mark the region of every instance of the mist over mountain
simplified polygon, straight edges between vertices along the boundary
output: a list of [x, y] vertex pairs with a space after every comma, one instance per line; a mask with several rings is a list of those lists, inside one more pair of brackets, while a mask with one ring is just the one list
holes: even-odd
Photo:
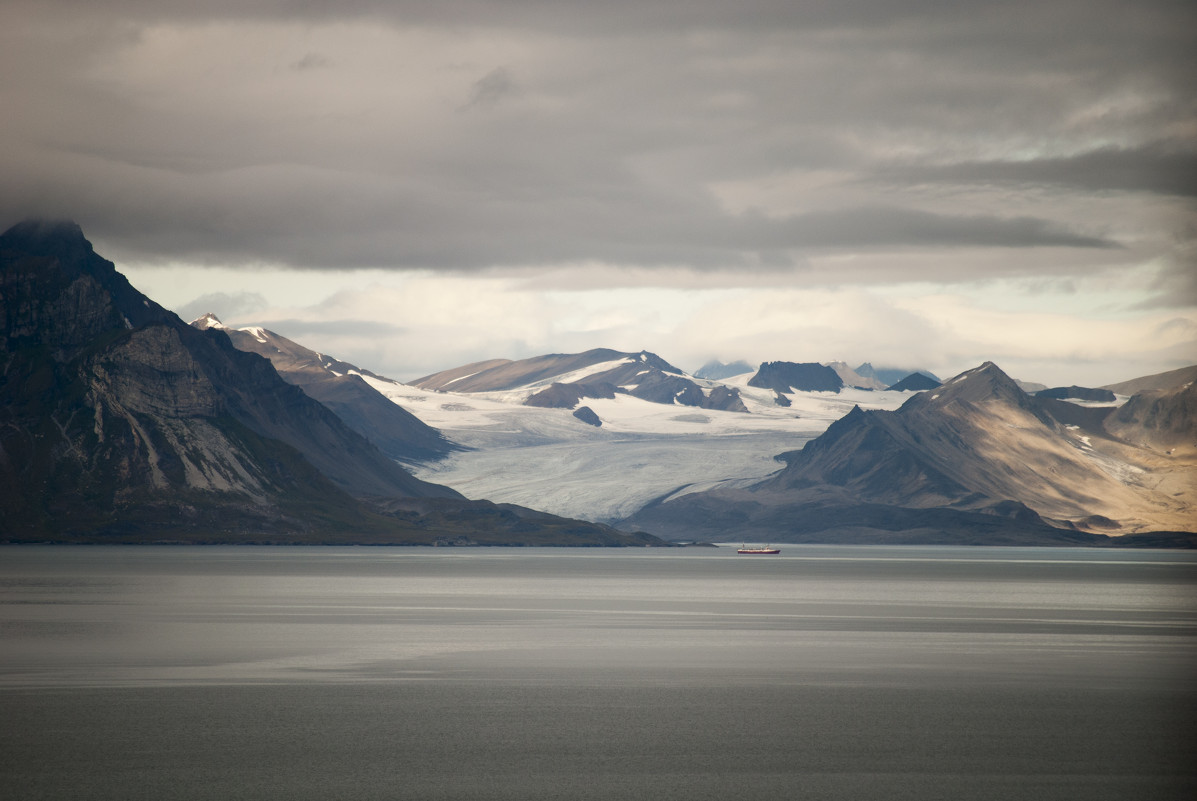
[[711, 360], [693, 373], [694, 377], [706, 379], [719, 380], [753, 372], [753, 366], [744, 360], [739, 360], [726, 364], [718, 360]]
[[886, 389], [886, 385], [875, 377], [862, 375], [843, 361], [834, 361], [826, 365], [833, 369], [840, 378], [845, 386], [867, 389], [878, 390]]
[[938, 382], [940, 378], [931, 372], [923, 369], [901, 368], [888, 367], [876, 368], [869, 362], [865, 362], [855, 369], [856, 373], [863, 377], [876, 379], [884, 387], [892, 386], [910, 375], [914, 373], [920, 373]]

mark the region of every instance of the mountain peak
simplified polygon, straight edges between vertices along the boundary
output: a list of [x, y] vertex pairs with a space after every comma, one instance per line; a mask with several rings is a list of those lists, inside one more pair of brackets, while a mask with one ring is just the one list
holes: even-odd
[[0, 236], [0, 250], [37, 258], [48, 258], [74, 265], [81, 265], [95, 255], [91, 244], [84, 236], [82, 229], [77, 223], [67, 220], [42, 220], [34, 219], [24, 221], [12, 226]]
[[18, 223], [10, 227], [1, 237], [6, 243], [11, 243], [32, 251], [40, 246], [69, 244], [75, 246], [86, 244], [90, 248], [80, 226], [72, 220], [54, 220], [30, 219]]
[[214, 313], [208, 312], [190, 323], [191, 326], [200, 330], [216, 329], [223, 330], [228, 330], [228, 327], [222, 323]]
[[927, 402], [942, 405], [957, 401], [974, 403], [991, 400], [1004, 400], [1019, 406], [1027, 406], [1029, 397], [1016, 382], [991, 361], [987, 361], [981, 365], [962, 373], [947, 381], [933, 391], [924, 393], [916, 398], [925, 397]]

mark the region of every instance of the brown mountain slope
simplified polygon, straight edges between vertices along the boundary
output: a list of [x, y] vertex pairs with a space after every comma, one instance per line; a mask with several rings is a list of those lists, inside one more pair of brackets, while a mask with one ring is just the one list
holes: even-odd
[[1162, 390], [1179, 389], [1197, 380], [1197, 364], [1179, 369], [1103, 386], [1102, 389], [1106, 389], [1121, 395], [1131, 395], [1150, 390]]
[[1146, 450], [1108, 433], [1103, 425], [1111, 409], [1088, 409], [1059, 401], [1029, 397], [996, 366], [988, 362], [910, 400], [895, 412], [855, 410], [801, 450], [785, 455], [786, 469], [747, 490], [697, 493], [659, 502], [634, 515], [627, 524], [674, 537], [680, 520], [695, 536], [800, 541], [807, 539], [877, 539], [913, 538], [920, 541], [1022, 542], [1086, 541], [1085, 530], [1095, 535], [1165, 530], [1194, 530], [1197, 499], [1193, 463]]

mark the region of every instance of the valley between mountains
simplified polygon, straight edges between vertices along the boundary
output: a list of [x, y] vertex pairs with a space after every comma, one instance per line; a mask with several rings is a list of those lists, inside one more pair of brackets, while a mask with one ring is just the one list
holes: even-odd
[[[453, 446], [440, 455], [410, 463], [416, 476], [462, 492], [653, 534], [675, 541], [748, 539], [778, 542], [1021, 543], [1088, 544], [1156, 542], [1183, 544], [1187, 538], [1155, 532], [1190, 532], [1194, 527], [1197, 368], [1136, 380], [1134, 396], [1081, 387], [1039, 388], [1016, 382], [990, 362], [942, 383], [929, 373], [902, 371], [904, 377], [887, 388], [870, 365], [770, 363], [715, 379], [691, 376], [655, 355], [598, 349], [579, 354], [554, 354], [518, 361], [498, 359], [467, 365], [402, 383], [307, 350], [302, 369], [367, 386], [440, 433]], [[226, 330], [237, 346], [276, 360], [276, 367], [292, 360], [298, 346], [269, 330]], [[223, 327], [211, 316], [193, 323], [202, 327]]]
[[685, 541], [837, 542], [1192, 546], [1197, 535], [1197, 367], [1101, 388], [1035, 387], [1017, 382], [991, 362], [945, 380], [914, 368], [893, 372], [839, 363], [710, 364], [692, 376], [651, 352], [592, 351], [470, 363], [403, 384], [258, 327], [228, 328], [213, 313], [187, 324], [133, 289], [69, 222], [18, 225], [1, 236], [0, 535], [10, 541], [362, 542], [403, 544], [648, 545]]

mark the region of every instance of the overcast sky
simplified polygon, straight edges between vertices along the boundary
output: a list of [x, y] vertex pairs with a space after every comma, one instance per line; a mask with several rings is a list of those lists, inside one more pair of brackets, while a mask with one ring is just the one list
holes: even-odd
[[846, 361], [928, 368], [946, 377], [990, 359], [1025, 381], [1098, 385], [1197, 363], [1197, 4], [1191, 2], [884, 0], [506, 0], [399, 2], [376, 0], [3, 0], [0, 14], [0, 226], [34, 216], [70, 218], [143, 291], [188, 319], [210, 310], [232, 325], [262, 324], [313, 348], [403, 380], [475, 360], [607, 347], [651, 351], [690, 371], [709, 359]]

